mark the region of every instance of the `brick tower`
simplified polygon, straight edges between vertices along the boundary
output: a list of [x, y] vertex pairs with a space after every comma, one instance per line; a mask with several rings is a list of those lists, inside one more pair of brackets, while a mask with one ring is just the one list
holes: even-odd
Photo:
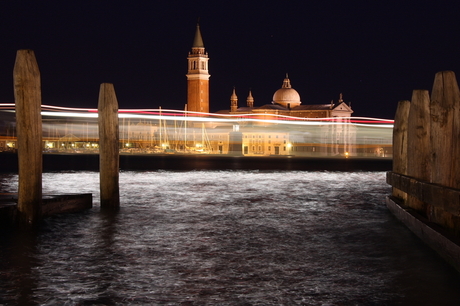
[[188, 56], [188, 64], [187, 83], [188, 87], [187, 102], [187, 110], [197, 112], [209, 112], [209, 84], [208, 59], [209, 61], [208, 55], [205, 51], [203, 40], [201, 34], [199, 25], [197, 24], [196, 32], [191, 51]]

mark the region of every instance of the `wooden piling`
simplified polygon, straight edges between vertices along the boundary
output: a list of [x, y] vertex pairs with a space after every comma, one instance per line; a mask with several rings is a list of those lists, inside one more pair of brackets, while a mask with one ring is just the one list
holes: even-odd
[[[418, 180], [430, 182], [431, 166], [430, 132], [430, 101], [429, 92], [426, 90], [413, 90], [408, 118], [407, 139], [407, 175], [418, 179]], [[426, 205], [416, 197], [408, 195], [406, 205], [424, 214], [426, 210]]]
[[32, 225], [36, 224], [41, 217], [42, 185], [42, 132], [41, 109], [41, 94], [40, 73], [34, 52], [31, 50], [18, 50], [14, 67], [13, 75], [14, 83], [14, 92], [16, 112], [18, 155], [19, 182], [18, 191], [18, 216], [20, 222]]
[[[456, 268], [460, 269], [460, 192], [460, 93], [455, 75], [452, 71], [444, 71], [436, 74], [430, 100], [426, 90], [414, 90], [408, 116], [407, 137], [404, 136], [403, 122], [405, 115], [399, 105], [394, 127], [394, 163], [393, 172], [387, 172], [387, 181], [393, 188], [393, 197], [387, 198], [387, 205], [390, 210], [417, 235]], [[407, 138], [407, 153], [404, 157], [404, 138]], [[404, 173], [405, 159], [407, 173]]]
[[99, 139], [100, 169], [100, 191], [101, 209], [108, 210], [118, 210], [120, 205], [119, 194], [119, 133], [118, 110], [118, 104], [113, 84], [103, 83], [100, 87], [98, 106]]
[[426, 90], [414, 90], [412, 96], [410, 107], [408, 120], [407, 141], [407, 155], [409, 158], [407, 166], [407, 175], [429, 182], [431, 169], [430, 142], [430, 101], [429, 92]]
[[[393, 137], [393, 172], [405, 175], [407, 175], [407, 134], [408, 118], [410, 107], [410, 101], [404, 100], [398, 102], [397, 110], [395, 116], [394, 122]], [[406, 199], [407, 194], [393, 187], [393, 196], [404, 199]]]
[[[460, 176], [458, 169], [460, 169], [460, 163], [459, 159], [460, 151], [460, 95], [455, 73], [451, 71], [443, 71], [437, 73], [433, 84], [430, 107], [431, 115], [431, 131], [432, 169], [431, 182], [442, 185], [446, 187], [460, 188]], [[460, 218], [459, 213], [452, 214], [436, 206], [430, 206], [428, 210], [428, 219], [431, 221], [451, 229], [460, 233]]]
[[460, 124], [458, 116], [460, 111], [459, 109], [460, 97], [459, 90], [454, 72], [450, 71], [443, 71], [436, 74], [432, 90], [430, 107], [431, 117], [431, 125], [430, 132], [432, 155], [432, 167], [431, 182], [449, 187], [459, 188], [460, 187], [457, 183], [460, 179], [456, 179], [456, 170], [459, 165], [458, 158], [460, 148], [456, 149], [460, 144], [458, 138], [459, 136]]

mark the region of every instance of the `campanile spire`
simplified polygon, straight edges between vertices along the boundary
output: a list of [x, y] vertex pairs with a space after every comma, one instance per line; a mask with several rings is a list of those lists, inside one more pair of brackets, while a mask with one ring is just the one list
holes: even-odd
[[199, 24], [197, 24], [195, 35], [192, 46], [192, 49], [188, 56], [188, 63], [187, 84], [188, 89], [187, 100], [188, 110], [198, 112], [209, 112], [209, 78], [210, 76], [208, 70], [208, 54], [206, 54]]
[[231, 101], [231, 105], [230, 112], [236, 112], [238, 107], [238, 99], [236, 94], [236, 90], [234, 86], [233, 91], [230, 100]]

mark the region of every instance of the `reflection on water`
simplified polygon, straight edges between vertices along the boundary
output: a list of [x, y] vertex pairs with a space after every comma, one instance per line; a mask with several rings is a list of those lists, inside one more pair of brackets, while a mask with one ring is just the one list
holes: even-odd
[[[122, 172], [120, 177], [122, 210], [116, 215], [103, 215], [98, 208], [98, 172], [44, 173], [44, 193], [93, 193], [96, 208], [83, 213], [62, 215], [47, 219], [36, 234], [2, 232], [0, 244], [0, 304], [11, 305], [320, 305], [457, 305], [460, 300], [460, 276], [391, 216], [384, 205], [384, 196], [390, 192], [383, 172], [318, 172], [296, 171], [192, 171], [186, 172], [157, 171], [153, 172]], [[0, 178], [1, 192], [14, 192], [17, 187], [17, 176], [4, 174]]]

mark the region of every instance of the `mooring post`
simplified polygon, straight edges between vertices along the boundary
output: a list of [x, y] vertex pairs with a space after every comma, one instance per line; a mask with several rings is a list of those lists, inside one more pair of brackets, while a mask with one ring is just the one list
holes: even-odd
[[[431, 172], [431, 160], [430, 137], [430, 101], [429, 92], [426, 90], [413, 90], [408, 118], [407, 139], [407, 154], [408, 158], [407, 165], [407, 175], [429, 183]], [[419, 211], [426, 211], [426, 205], [416, 197], [408, 195], [406, 205]]]
[[429, 182], [431, 169], [430, 130], [430, 101], [429, 92], [426, 90], [413, 90], [410, 106], [408, 121], [407, 142], [408, 140], [407, 151], [407, 155], [410, 156], [407, 167], [407, 175]]
[[432, 120], [431, 127], [432, 168], [431, 182], [449, 187], [458, 188], [458, 181], [456, 173], [460, 165], [458, 161], [459, 155], [459, 131], [460, 118], [458, 118], [460, 105], [460, 98], [458, 86], [454, 72], [450, 71], [444, 71], [436, 73], [432, 91], [430, 107]]
[[41, 217], [42, 185], [42, 132], [41, 109], [41, 94], [40, 73], [34, 52], [31, 50], [18, 50], [13, 72], [15, 105], [16, 111], [16, 122], [18, 150], [18, 167], [19, 171], [18, 202], [18, 212], [19, 222], [24, 224], [34, 225]]
[[[436, 74], [430, 99], [427, 90], [414, 90], [409, 111], [406, 136], [401, 136], [400, 118], [404, 119], [406, 115], [398, 110], [394, 128], [394, 170], [387, 174], [387, 182], [393, 186], [393, 195], [400, 193], [405, 194], [404, 205], [400, 205], [398, 201], [387, 197], [387, 205], [390, 210], [419, 237], [460, 272], [460, 247], [458, 243], [460, 236], [460, 108], [460, 93], [454, 72], [444, 71]], [[404, 154], [400, 146], [404, 141], [407, 137], [407, 153], [405, 159], [401, 158]], [[408, 161], [405, 168], [408, 172], [404, 173], [404, 160]]]
[[100, 193], [101, 209], [108, 210], [118, 210], [120, 205], [119, 194], [119, 133], [118, 110], [118, 104], [113, 84], [103, 83], [100, 87], [98, 107], [99, 141], [100, 167]]
[[[430, 182], [435, 184], [453, 188], [460, 188], [460, 174], [458, 174], [460, 167], [459, 155], [460, 153], [460, 117], [460, 94], [454, 71], [443, 71], [437, 73], [434, 80], [430, 103], [431, 121], [430, 132], [432, 164], [431, 178]], [[450, 213], [444, 208], [437, 205], [430, 205], [427, 210], [429, 220], [455, 230], [460, 233], [460, 215]], [[449, 188], [443, 188], [439, 196], [442, 197], [449, 192]], [[458, 212], [460, 207], [456, 206], [454, 211]]]
[[[394, 121], [393, 138], [393, 172], [405, 175], [407, 174], [407, 134], [408, 118], [410, 107], [410, 102], [406, 100], [398, 102], [397, 108]], [[406, 200], [407, 194], [393, 187], [393, 196]]]

